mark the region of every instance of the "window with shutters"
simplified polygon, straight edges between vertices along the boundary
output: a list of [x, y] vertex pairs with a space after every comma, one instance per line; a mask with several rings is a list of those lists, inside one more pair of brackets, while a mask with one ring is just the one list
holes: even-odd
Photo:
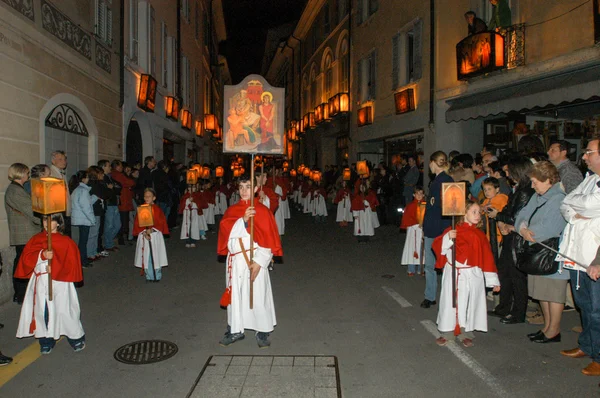
[[169, 60], [168, 53], [168, 47], [167, 43], [168, 37], [168, 32], [166, 23], [161, 22], [161, 65], [162, 79], [162, 83], [165, 88], [168, 87], [168, 64]]
[[333, 78], [332, 59], [331, 52], [326, 57], [324, 64], [323, 97], [323, 101], [327, 102], [333, 94], [332, 92], [333, 88]]
[[360, 103], [376, 99], [376, 65], [377, 51], [373, 50], [370, 54], [363, 58], [358, 63], [358, 95]]
[[108, 46], [112, 46], [112, 15], [111, 0], [96, 0], [95, 27], [95, 34], [98, 39]]
[[357, 24], [361, 24], [365, 21], [378, 10], [378, 0], [358, 0]]
[[206, 114], [210, 114], [212, 109], [211, 102], [211, 96], [210, 81], [208, 77], [205, 79], [204, 96], [204, 113]]
[[174, 93], [175, 89], [175, 81], [176, 59], [176, 39], [173, 37], [167, 37], [167, 61], [166, 68], [167, 80], [167, 84], [166, 88], [169, 93]]
[[349, 76], [349, 66], [348, 41], [345, 37], [341, 45], [339, 65], [340, 65], [339, 87], [341, 92], [348, 92], [349, 88], [348, 82]]
[[138, 61], [139, 42], [138, 29], [138, 0], [130, 0], [129, 15], [129, 22], [130, 52], [129, 54], [131, 62], [137, 63]]
[[181, 15], [188, 23], [190, 20], [190, 5], [189, 0], [182, 0], [181, 3]]
[[422, 20], [418, 19], [408, 24], [398, 33], [392, 38], [392, 91], [400, 87], [415, 81], [419, 80], [422, 76]]

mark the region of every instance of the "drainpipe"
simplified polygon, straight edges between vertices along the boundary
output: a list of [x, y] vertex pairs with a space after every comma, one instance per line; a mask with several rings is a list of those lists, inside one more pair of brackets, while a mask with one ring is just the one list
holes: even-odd
[[124, 6], [124, 0], [120, 0], [120, 19], [119, 34], [120, 38], [119, 49], [119, 66], [120, 64], [119, 73], [119, 91], [120, 89], [119, 98], [119, 108], [122, 108], [124, 104], [124, 49]]
[[182, 104], [183, 100], [182, 98], [181, 75], [181, 0], [177, 0], [176, 18], [177, 20], [176, 24], [177, 26], [177, 39], [176, 54], [177, 58], [176, 63], [177, 67], [176, 85], [176, 95]]
[[[352, 19], [353, 7], [353, 0], [350, 0], [349, 4], [348, 13], [349, 16], [348, 21], [348, 79], [348, 100], [347, 127], [348, 131], [347, 134], [349, 143], [352, 143], [351, 134], [351, 122], [352, 118], [350, 114], [352, 110], [350, 107], [353, 102], [353, 96], [351, 90], [351, 78], [352, 74], [351, 72], [353, 63], [351, 54], [352, 50], [352, 29], [353, 23]], [[350, 164], [350, 160], [348, 157], [348, 164]], [[337, 142], [336, 145], [337, 148]]]
[[430, 0], [430, 72], [430, 76], [429, 83], [430, 87], [429, 106], [429, 123], [431, 128], [435, 124], [434, 115], [435, 103], [434, 105], [435, 89], [435, 0]]

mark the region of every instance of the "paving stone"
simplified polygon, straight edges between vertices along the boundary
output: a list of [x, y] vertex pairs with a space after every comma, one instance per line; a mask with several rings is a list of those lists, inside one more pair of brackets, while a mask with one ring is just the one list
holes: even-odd
[[315, 373], [314, 369], [316, 369], [314, 367], [306, 366], [294, 366], [292, 372], [293, 376], [298, 377], [313, 377]]
[[208, 375], [205, 373], [200, 380], [198, 384], [198, 386], [202, 385], [203, 386], [210, 385], [217, 386], [222, 385], [224, 377], [223, 375]]
[[273, 357], [271, 356], [254, 356], [251, 363], [254, 367], [254, 365], [261, 366], [271, 366], [273, 362]]
[[273, 365], [270, 370], [270, 374], [275, 376], [292, 375], [292, 366], [277, 366]]
[[334, 377], [322, 377], [318, 376], [314, 378], [315, 387], [318, 387], [337, 388], [336, 382], [336, 378]]
[[333, 357], [315, 357], [315, 366], [319, 367], [322, 366], [330, 366], [328, 365], [334, 366], [335, 364], [335, 358]]
[[249, 366], [240, 366], [230, 365], [227, 370], [227, 375], [240, 375], [245, 376], [248, 374]]
[[203, 375], [225, 375], [225, 374], [227, 370], [227, 366], [225, 365], [216, 365], [214, 366], [208, 366], [205, 371]]
[[337, 389], [335, 388], [316, 388], [315, 391], [315, 398], [337, 398]]
[[205, 398], [209, 397], [216, 398], [236, 398], [240, 397], [242, 389], [241, 387], [212, 386], [211, 386], [201, 388], [197, 387], [194, 391], [191, 397], [196, 398]]
[[282, 378], [272, 377], [268, 375], [254, 375], [252, 376], [248, 375], [245, 382], [244, 387], [258, 387], [271, 385], [275, 380], [281, 379]]
[[275, 366], [293, 366], [294, 364], [294, 357], [274, 357], [273, 360], [272, 365]]
[[335, 368], [331, 367], [315, 367], [315, 374], [318, 376], [331, 377], [335, 377]]
[[315, 358], [313, 357], [294, 357], [294, 366], [310, 366], [314, 367], [315, 365]]
[[253, 357], [251, 356], [234, 356], [230, 364], [231, 365], [238, 365], [236, 366], [243, 365], [250, 365], [252, 362]]
[[253, 365], [249, 367], [248, 375], [266, 375], [270, 374], [271, 366], [257, 366]]
[[241, 387], [245, 384], [246, 376], [244, 375], [239, 375], [227, 374], [222, 380], [222, 384], [225, 386], [237, 387]]
[[213, 356], [210, 362], [210, 364], [217, 365], [229, 365], [231, 361], [232, 357], [233, 356]]

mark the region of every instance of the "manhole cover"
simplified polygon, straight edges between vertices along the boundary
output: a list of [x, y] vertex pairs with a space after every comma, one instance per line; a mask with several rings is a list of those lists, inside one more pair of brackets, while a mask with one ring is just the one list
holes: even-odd
[[148, 364], [163, 361], [175, 355], [178, 351], [178, 346], [171, 342], [159, 340], [144, 340], [142, 341], [138, 341], [124, 345], [115, 351], [114, 358], [122, 363], [138, 365], [139, 364]]

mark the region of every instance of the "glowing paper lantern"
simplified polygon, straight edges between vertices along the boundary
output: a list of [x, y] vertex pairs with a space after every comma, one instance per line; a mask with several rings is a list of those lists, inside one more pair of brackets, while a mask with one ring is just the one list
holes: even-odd
[[152, 206], [148, 204], [138, 206], [137, 211], [138, 222], [140, 227], [152, 227], [154, 224]]
[[401, 114], [416, 110], [415, 109], [415, 100], [414, 89], [409, 88], [394, 94], [395, 102], [396, 114]]
[[186, 172], [186, 181], [188, 185], [194, 185], [197, 183], [198, 175], [196, 171], [196, 170], [191, 169]]
[[308, 168], [304, 168], [303, 172], [303, 176], [305, 177], [309, 177], [311, 172], [312, 171]]
[[419, 224], [421, 227], [423, 224], [423, 223], [425, 212], [427, 202], [419, 202], [419, 203], [417, 207], [417, 212], [416, 217]]
[[233, 176], [236, 177], [236, 178], [241, 176], [241, 170], [237, 168], [233, 170]]
[[297, 174], [296, 170], [292, 169], [290, 172], [290, 176], [294, 178], [298, 175]]
[[210, 177], [210, 168], [208, 167], [203, 167], [202, 172], [202, 179], [209, 179]]
[[372, 107], [370, 106], [366, 106], [358, 110], [357, 114], [358, 118], [358, 127], [363, 127], [361, 126], [369, 125], [373, 123], [372, 114]]
[[66, 209], [67, 194], [65, 182], [61, 179], [49, 177], [43, 177], [45, 178], [33, 179], [31, 181], [31, 186], [32, 208], [34, 212], [46, 215], [64, 212]]
[[224, 168], [220, 166], [218, 166], [217, 168], [216, 166], [215, 173], [216, 177], [219, 178], [223, 177], [224, 173]]
[[356, 164], [356, 168], [357, 172], [360, 176], [368, 176], [369, 174], [369, 169], [366, 161], [364, 160], [360, 161], [359, 160]]
[[179, 106], [180, 106], [179, 102], [176, 98], [171, 96], [167, 96], [166, 98], [165, 96], [165, 102], [166, 108], [165, 106], [166, 117], [171, 119], [174, 120], [178, 120], [179, 116]]
[[190, 111], [188, 110], [183, 110], [182, 112], [182, 116], [181, 121], [182, 127], [190, 131], [191, 131], [192, 123], [192, 115]]
[[345, 168], [343, 172], [343, 180], [345, 181], [349, 181], [351, 178], [351, 172], [350, 168]]
[[142, 74], [140, 79], [140, 83], [138, 97], [138, 101], [137, 105], [142, 109], [149, 112], [154, 112], [155, 106], [156, 91], [157, 81], [150, 75], [146, 74]]

